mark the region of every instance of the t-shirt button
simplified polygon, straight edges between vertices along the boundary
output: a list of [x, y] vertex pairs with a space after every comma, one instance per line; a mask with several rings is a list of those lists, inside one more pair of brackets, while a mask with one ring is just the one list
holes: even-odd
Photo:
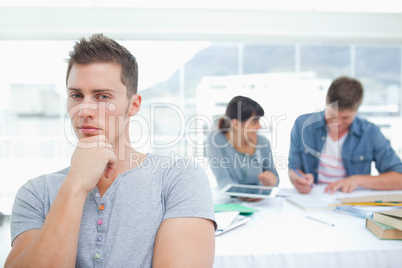
[[361, 155], [360, 158], [360, 160], [364, 160], [364, 156]]
[[101, 219], [98, 220], [98, 225], [102, 225], [103, 224], [103, 220]]
[[100, 258], [100, 254], [98, 253], [97, 252], [94, 256], [95, 260], [98, 260]]
[[96, 198], [97, 197], [100, 197], [100, 194], [99, 193], [95, 193]]
[[101, 204], [99, 207], [99, 210], [103, 211], [105, 206], [103, 205], [105, 204]]
[[101, 242], [102, 240], [102, 235], [98, 235], [100, 236], [97, 236], [97, 242]]

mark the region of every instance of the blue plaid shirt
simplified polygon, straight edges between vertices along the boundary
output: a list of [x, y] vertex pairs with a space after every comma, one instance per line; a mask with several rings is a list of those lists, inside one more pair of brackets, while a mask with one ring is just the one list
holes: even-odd
[[[401, 161], [392, 148], [389, 141], [383, 136], [378, 127], [364, 119], [360, 118], [356, 116], [349, 129], [349, 132], [342, 148], [342, 158], [345, 169], [348, 176], [360, 174], [371, 174], [371, 164], [373, 160], [377, 170], [381, 173], [392, 171], [402, 173], [402, 165]], [[319, 160], [323, 146], [327, 137], [327, 129], [324, 111], [320, 112], [302, 115], [297, 118], [291, 132], [291, 142], [289, 154], [289, 162], [288, 167], [301, 170], [305, 173], [312, 173], [316, 184], [318, 179], [318, 170]]]

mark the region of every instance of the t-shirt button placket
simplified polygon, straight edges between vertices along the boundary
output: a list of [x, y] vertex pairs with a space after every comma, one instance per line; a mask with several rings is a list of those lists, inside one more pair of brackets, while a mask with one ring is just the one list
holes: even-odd
[[[99, 262], [100, 256], [99, 250], [100, 250], [101, 243], [103, 239], [103, 235], [99, 234], [103, 232], [102, 228], [103, 224], [103, 212], [105, 208], [105, 204], [103, 203], [98, 207], [99, 217], [97, 222], [98, 226], [98, 235], [96, 236], [97, 246], [97, 253], [95, 253], [94, 258], [96, 262]], [[97, 193], [94, 195], [98, 197], [99, 193]]]
[[102, 215], [105, 208], [105, 206], [103, 203], [98, 207], [99, 211], [99, 216], [97, 224], [98, 222], [98, 229], [101, 233], [102, 231], [103, 219]]
[[97, 253], [94, 255], [94, 259], [97, 261], [99, 261], [100, 255], [101, 254]]
[[102, 235], [98, 235], [96, 240], [98, 241], [96, 242], [101, 242], [102, 240]]

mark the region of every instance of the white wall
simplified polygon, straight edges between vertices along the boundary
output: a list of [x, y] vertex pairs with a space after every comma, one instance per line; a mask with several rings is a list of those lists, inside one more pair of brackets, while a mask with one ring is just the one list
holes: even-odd
[[54, 40], [74, 40], [84, 35], [89, 35], [95, 32], [102, 32], [115, 39], [148, 40], [197, 40], [218, 41], [306, 43], [383, 44], [402, 45], [402, 13], [372, 13], [296, 11], [239, 10], [207, 9], [184, 9], [89, 7], [74, 8], [64, 7], [0, 7], [0, 40], [18, 39], [31, 40], [41, 39]]

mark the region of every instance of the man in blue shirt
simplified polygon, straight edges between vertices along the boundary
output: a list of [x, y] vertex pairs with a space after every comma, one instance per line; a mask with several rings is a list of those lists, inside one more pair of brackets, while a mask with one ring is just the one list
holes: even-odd
[[[338, 190], [345, 192], [352, 192], [358, 187], [380, 190], [402, 189], [402, 163], [391, 147], [389, 142], [375, 125], [363, 119], [356, 116], [358, 108], [363, 98], [363, 88], [360, 82], [355, 79], [347, 77], [340, 77], [333, 81], [328, 90], [326, 100], [327, 105], [325, 111], [302, 115], [297, 118], [291, 132], [291, 142], [289, 156], [289, 179], [300, 193], [309, 193], [314, 183], [328, 183], [324, 191], [333, 193]], [[373, 160], [380, 174], [376, 176], [371, 175], [371, 164]]]

